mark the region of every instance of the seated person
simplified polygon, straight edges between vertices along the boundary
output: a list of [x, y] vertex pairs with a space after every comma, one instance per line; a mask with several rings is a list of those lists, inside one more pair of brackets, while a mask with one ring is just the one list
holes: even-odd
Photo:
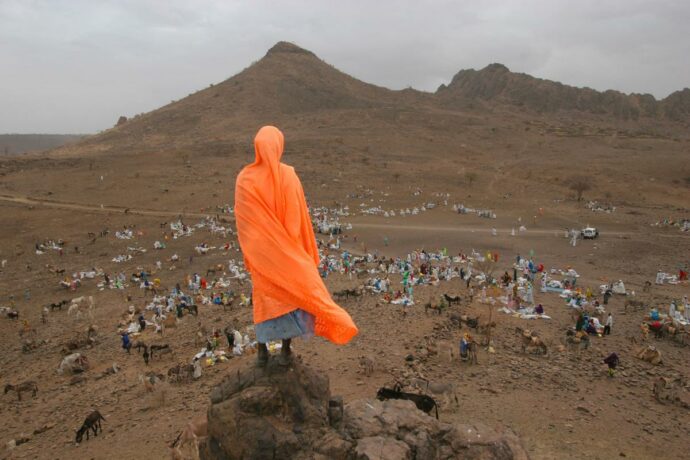
[[591, 335], [597, 335], [597, 331], [593, 321], [591, 318], [590, 321], [588, 323], [586, 330], [587, 333]]

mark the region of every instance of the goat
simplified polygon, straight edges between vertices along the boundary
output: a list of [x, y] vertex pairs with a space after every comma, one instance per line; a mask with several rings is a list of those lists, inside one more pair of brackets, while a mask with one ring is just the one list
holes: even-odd
[[383, 387], [377, 391], [377, 399], [382, 401], [392, 399], [399, 399], [412, 401], [418, 409], [428, 414], [435, 409], [436, 417], [438, 420], [438, 407], [436, 401], [428, 395], [424, 395], [411, 393], [401, 392], [402, 386], [398, 383], [391, 389]]
[[9, 319], [18, 320], [19, 316], [19, 312], [16, 310], [9, 310], [6, 314], [7, 318]]
[[76, 443], [78, 444], [82, 441], [84, 433], [86, 433], [87, 441], [89, 438], [89, 430], [93, 431], [94, 436], [98, 436], [98, 430], [102, 431], [101, 420], [105, 421], [105, 419], [98, 410], [95, 410], [89, 414], [84, 421], [80, 429], [76, 431]]
[[61, 311], [63, 306], [67, 305], [70, 302], [67, 300], [62, 300], [62, 301], [49, 304], [48, 306], [52, 312], [53, 311], [56, 309], [58, 309]]
[[364, 373], [365, 376], [368, 377], [372, 375], [374, 371], [374, 361], [369, 357], [365, 356], [361, 356], [359, 360], [360, 367], [363, 369]]
[[93, 296], [83, 296], [72, 299], [70, 306], [68, 310], [68, 315], [73, 315], [71, 314], [76, 313], [76, 318], [79, 319], [81, 318], [82, 309], [85, 309], [88, 314], [90, 318], [93, 318], [93, 313], [95, 306]]
[[443, 297], [448, 303], [449, 306], [452, 306], [453, 302], [454, 303], [460, 304], [461, 300], [462, 300], [460, 296], [448, 296], [450, 295], [444, 293], [443, 296]]
[[20, 401], [22, 400], [21, 393], [31, 391], [32, 397], [36, 397], [38, 390], [37, 385], [35, 381], [26, 381], [16, 385], [8, 384], [5, 386], [4, 393], [7, 394], [11, 389], [17, 393], [18, 399]]

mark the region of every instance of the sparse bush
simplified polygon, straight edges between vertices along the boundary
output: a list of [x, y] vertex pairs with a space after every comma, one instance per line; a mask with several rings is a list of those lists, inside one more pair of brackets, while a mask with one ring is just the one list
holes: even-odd
[[464, 176], [465, 181], [467, 182], [470, 187], [471, 187], [473, 183], [477, 180], [478, 176], [477, 173], [473, 172], [466, 172]]
[[578, 202], [582, 200], [584, 192], [591, 190], [592, 186], [592, 181], [590, 177], [586, 176], [572, 176], [568, 181], [569, 188], [576, 193], [576, 197]]

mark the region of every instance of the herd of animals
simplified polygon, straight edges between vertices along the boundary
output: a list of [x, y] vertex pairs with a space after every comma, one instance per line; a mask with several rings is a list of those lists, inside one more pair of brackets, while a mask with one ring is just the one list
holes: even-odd
[[[391, 388], [383, 387], [376, 392], [377, 399], [404, 399], [412, 401], [419, 409], [438, 418], [438, 408], [458, 404], [458, 399], [453, 385], [449, 383], [429, 381], [419, 376], [411, 376], [404, 385], [397, 381]], [[458, 330], [464, 327], [485, 339], [481, 343], [470, 337], [467, 345], [467, 354], [461, 358], [470, 364], [478, 364], [477, 353], [479, 346], [491, 346], [491, 330], [496, 327], [496, 322], [462, 313], [452, 305], [461, 305], [464, 298], [444, 292], [441, 303], [426, 302], [424, 312], [445, 316], [452, 327]], [[148, 372], [140, 375], [140, 381], [147, 392], [153, 392], [165, 379], [169, 382], [191, 382], [199, 372], [199, 362], [193, 364], [178, 364], [168, 370], [167, 375]], [[206, 421], [204, 417], [187, 424], [170, 446], [173, 458], [183, 459], [182, 449], [189, 446], [198, 457], [199, 442], [206, 434]], [[86, 295], [46, 304], [41, 317], [44, 323], [47, 312], [62, 311], [65, 307], [69, 315], [79, 319], [83, 317], [93, 318], [95, 303], [93, 296]], [[549, 344], [534, 331], [517, 327], [515, 331], [522, 353], [548, 354]], [[147, 365], [154, 357], [173, 353], [169, 344], [136, 340], [127, 350], [133, 348], [140, 353]], [[678, 388], [682, 388], [684, 383], [661, 377], [654, 384], [654, 393], [658, 400], [666, 402], [677, 402], [679, 398]], [[85, 419], [80, 428], [76, 431], [75, 440], [78, 444], [91, 435], [97, 436], [102, 429], [101, 422], [106, 419], [95, 409]], [[75, 336], [64, 345], [66, 352], [73, 352], [94, 344], [98, 333], [97, 328], [90, 326], [86, 330], [77, 332]], [[568, 328], [563, 341], [566, 347], [578, 351], [589, 348], [591, 339], [586, 333]], [[665, 323], [662, 328], [654, 329], [655, 337], [659, 339], [669, 337], [682, 345], [686, 344], [687, 330]], [[39, 389], [37, 381], [29, 380], [16, 384], [6, 383], [5, 394], [14, 390], [20, 402], [25, 395], [37, 396]], [[656, 365], [662, 361], [661, 352], [652, 346], [644, 346], [635, 354], [638, 358]], [[333, 293], [334, 297], [345, 300], [371, 294], [363, 285], [353, 288], [343, 289]], [[363, 355], [359, 362], [365, 376], [372, 376], [375, 367], [374, 360]], [[13, 321], [20, 321], [20, 315], [16, 309], [0, 306], [0, 314]], [[645, 302], [634, 299], [627, 299], [624, 304], [625, 310], [646, 308]], [[645, 342], [650, 331], [650, 323], [642, 323], [640, 341]], [[224, 271], [224, 265], [211, 265], [205, 274], [214, 275]], [[172, 315], [164, 321], [163, 328], [176, 328], [176, 317]], [[447, 342], [444, 346], [452, 359], [457, 345]], [[187, 305], [186, 314], [198, 316], [198, 308], [194, 305]], [[131, 321], [140, 311], [125, 311], [126, 322]], [[442, 353], [439, 349], [429, 345], [428, 353]], [[28, 337], [24, 345], [28, 347], [35, 346]], [[197, 333], [203, 338], [207, 331]], [[84, 358], [81, 365], [89, 366]], [[118, 370], [106, 370], [113, 373]], [[407, 386], [410, 390], [404, 391]]]

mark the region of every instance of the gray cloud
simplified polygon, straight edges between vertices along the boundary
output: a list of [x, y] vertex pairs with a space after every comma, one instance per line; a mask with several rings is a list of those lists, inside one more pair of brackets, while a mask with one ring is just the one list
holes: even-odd
[[113, 126], [118, 116], [146, 112], [241, 71], [279, 40], [293, 41], [358, 79], [396, 89], [407, 87], [433, 91], [462, 68], [480, 68], [494, 61], [506, 64], [511, 70], [599, 90], [616, 89], [626, 92], [649, 92], [659, 98], [690, 85], [690, 34], [686, 33], [690, 17], [690, 2], [669, 0], [491, 1], [343, 1], [104, 0], [0, 0], [0, 132], [93, 132]]

